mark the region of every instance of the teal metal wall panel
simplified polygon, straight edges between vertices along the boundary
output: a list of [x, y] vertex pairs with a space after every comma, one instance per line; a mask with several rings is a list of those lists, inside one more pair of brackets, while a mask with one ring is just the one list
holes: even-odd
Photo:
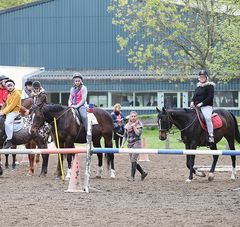
[[56, 0], [54, 1], [46, 1], [42, 4], [33, 4], [29, 7], [19, 7], [19, 9], [9, 10], [5, 13], [0, 13], [0, 32], [1, 30], [0, 43], [1, 50], [0, 57], [0, 65], [42, 66], [49, 69], [64, 69], [68, 68], [91, 69], [133, 69], [133, 66], [129, 64], [125, 55], [117, 53], [117, 49], [116, 36], [120, 31], [117, 27], [112, 25], [112, 16], [106, 11], [110, 0], [98, 1], [100, 0], [70, 0]]

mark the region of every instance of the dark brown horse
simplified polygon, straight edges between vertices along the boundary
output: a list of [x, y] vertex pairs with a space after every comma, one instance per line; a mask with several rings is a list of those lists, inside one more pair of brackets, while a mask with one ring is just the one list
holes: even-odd
[[[16, 133], [14, 133], [14, 146], [12, 146], [12, 149], [16, 149], [16, 145], [23, 144], [25, 143], [25, 147], [28, 149], [35, 149], [37, 146], [37, 140], [39, 143], [39, 148], [46, 148], [47, 144], [46, 138], [47, 138], [49, 134], [49, 129], [45, 128], [41, 131], [46, 130], [46, 135], [43, 136], [42, 132], [42, 137], [33, 139], [31, 134], [27, 133], [25, 129], [26, 127], [30, 130], [31, 122], [30, 116], [26, 116], [23, 120], [25, 125], [23, 129]], [[21, 100], [21, 108], [20, 113], [24, 116], [26, 111], [32, 107], [33, 103], [33, 98], [29, 98]], [[28, 154], [29, 162], [29, 170], [28, 174], [33, 176], [34, 172], [34, 163], [35, 155], [30, 154], [29, 156]], [[1, 130], [0, 142], [1, 146], [2, 147], [4, 140], [4, 135], [5, 133]], [[16, 154], [12, 154], [13, 158], [12, 168], [14, 169], [16, 165], [15, 160], [16, 162]], [[8, 168], [9, 165], [8, 160], [8, 154], [4, 155], [6, 156], [5, 168]], [[36, 161], [38, 160], [39, 163], [39, 156], [38, 154]], [[43, 142], [41, 142], [41, 141], [43, 137], [44, 137]], [[3, 128], [4, 130], [4, 124], [3, 126], [2, 130]], [[45, 144], [40, 144], [40, 143], [44, 143]], [[3, 119], [1, 119], [2, 123]], [[25, 137], [25, 138], [22, 137], [26, 136]], [[1, 156], [0, 159], [1, 161]]]
[[[198, 120], [195, 110], [189, 109], [164, 109], [160, 110], [157, 108], [158, 115], [159, 139], [162, 140], [166, 140], [167, 134], [172, 127], [173, 124], [180, 130], [181, 134], [181, 138], [184, 144], [186, 149], [195, 149], [199, 146], [209, 146], [208, 141], [208, 135], [207, 131], [202, 129]], [[240, 135], [236, 119], [234, 115], [230, 112], [226, 110], [222, 109], [218, 109], [214, 111], [221, 117], [223, 123], [222, 127], [214, 130], [214, 138], [217, 144], [224, 136], [228, 143], [230, 150], [235, 150], [235, 140], [240, 144]], [[186, 182], [190, 182], [193, 178], [193, 174], [204, 176], [204, 175], [195, 170], [194, 167], [195, 155], [187, 155], [186, 164], [190, 171], [189, 177]], [[210, 181], [214, 179], [214, 173], [218, 158], [218, 155], [213, 155], [213, 162], [210, 171], [208, 180]], [[236, 178], [236, 157], [231, 155], [232, 163], [232, 173], [231, 178], [234, 179]], [[209, 147], [213, 150], [217, 150], [216, 144], [213, 146]]]
[[[57, 104], [47, 104], [42, 107], [36, 107], [33, 112], [33, 122], [31, 132], [35, 134], [39, 127], [43, 125], [45, 121], [52, 125], [52, 130], [54, 138], [56, 136], [55, 129], [53, 125], [54, 117], [57, 119], [58, 133], [59, 138], [60, 148], [73, 148], [75, 143], [86, 143], [86, 133], [81, 122], [77, 116], [77, 111], [70, 107], [64, 106]], [[94, 147], [101, 147], [100, 141], [103, 136], [104, 139], [105, 147], [112, 148], [112, 143], [113, 121], [111, 115], [106, 111], [102, 109], [98, 108], [94, 108], [93, 113], [99, 123], [92, 126], [92, 141]], [[114, 164], [114, 154], [108, 154], [108, 165], [111, 164], [111, 177], [114, 178], [115, 177]], [[102, 168], [102, 164], [103, 154], [97, 154], [98, 158], [98, 170], [97, 177], [101, 177]], [[73, 156], [71, 155], [67, 155], [68, 167], [70, 170]], [[61, 176], [60, 167], [58, 162], [58, 176]]]

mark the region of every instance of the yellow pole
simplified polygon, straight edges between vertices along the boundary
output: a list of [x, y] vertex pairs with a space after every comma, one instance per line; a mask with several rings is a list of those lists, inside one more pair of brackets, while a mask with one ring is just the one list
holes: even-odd
[[[60, 148], [59, 141], [58, 132], [56, 119], [54, 116], [54, 123], [56, 138], [57, 146], [58, 150]], [[61, 155], [59, 152], [58, 156], [59, 154], [59, 158], [61, 170], [61, 174], [62, 176], [61, 178], [64, 182], [64, 173], [62, 161]]]

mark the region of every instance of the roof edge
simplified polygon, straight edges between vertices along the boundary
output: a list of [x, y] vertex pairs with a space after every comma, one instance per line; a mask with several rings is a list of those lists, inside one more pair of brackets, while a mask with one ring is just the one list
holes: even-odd
[[31, 7], [37, 5], [44, 4], [52, 1], [56, 1], [54, 0], [39, 0], [37, 1], [33, 1], [35, 2], [28, 3], [13, 7], [6, 9], [0, 10], [0, 15], [16, 11]]

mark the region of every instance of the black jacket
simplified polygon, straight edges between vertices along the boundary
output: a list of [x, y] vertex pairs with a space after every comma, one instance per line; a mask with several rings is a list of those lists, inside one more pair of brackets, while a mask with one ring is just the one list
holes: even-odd
[[198, 83], [193, 96], [192, 100], [194, 103], [194, 105], [198, 105], [197, 104], [202, 102], [204, 104], [201, 106], [213, 106], [214, 90], [214, 85], [216, 85], [212, 82], [207, 82], [203, 84], [202, 83]]

